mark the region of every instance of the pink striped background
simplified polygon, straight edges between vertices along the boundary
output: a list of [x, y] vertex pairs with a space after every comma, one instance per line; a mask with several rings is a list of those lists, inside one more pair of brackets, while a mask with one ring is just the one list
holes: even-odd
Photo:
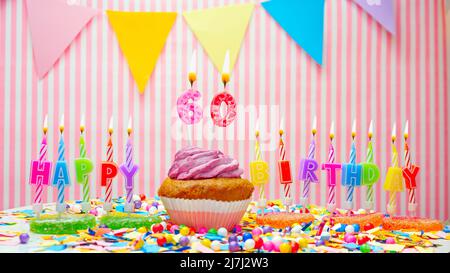
[[[266, 187], [268, 198], [278, 198], [282, 190], [276, 179], [276, 144], [280, 115], [286, 116], [286, 154], [297, 168], [301, 157], [306, 155], [311, 138], [309, 129], [314, 115], [318, 116], [317, 158], [325, 162], [328, 151], [328, 132], [331, 121], [336, 120], [336, 161], [348, 160], [351, 140], [350, 131], [352, 119], [357, 118], [357, 160], [365, 159], [366, 134], [370, 120], [374, 118], [375, 130], [374, 139], [375, 161], [381, 168], [383, 181], [390, 159], [389, 137], [393, 122], [397, 123], [399, 137], [406, 119], [410, 119], [410, 144], [413, 161], [422, 167], [417, 190], [420, 215], [445, 219], [449, 217], [449, 112], [449, 55], [446, 35], [445, 0], [396, 0], [395, 4], [398, 36], [393, 38], [350, 0], [326, 1], [324, 64], [321, 69], [300, 49], [259, 5], [255, 9], [241, 53], [232, 75], [230, 89], [239, 104], [239, 119], [227, 129], [214, 128], [208, 114], [208, 104], [220, 86], [218, 74], [180, 15], [176, 22], [144, 95], [139, 95], [105, 15], [98, 16], [85, 28], [46, 77], [39, 81], [34, 70], [31, 44], [24, 1], [8, 0], [0, 2], [0, 122], [0, 210], [32, 203], [32, 194], [27, 181], [30, 160], [37, 157], [41, 135], [40, 129], [44, 115], [49, 114], [49, 158], [56, 158], [59, 118], [64, 112], [66, 119], [66, 139], [68, 160], [72, 161], [78, 153], [78, 125], [83, 112], [87, 117], [87, 154], [97, 163], [106, 157], [107, 124], [111, 115], [115, 117], [115, 160], [123, 163], [128, 115], [133, 115], [135, 130], [135, 159], [141, 168], [136, 177], [138, 192], [153, 195], [166, 174], [174, 153], [186, 143], [186, 129], [179, 121], [174, 107], [176, 99], [187, 86], [187, 69], [192, 49], [198, 50], [198, 87], [201, 93], [206, 118], [194, 128], [194, 140], [198, 146], [218, 148], [235, 157], [246, 167], [253, 156], [253, 126], [256, 116], [260, 116], [265, 150], [262, 155], [271, 165], [271, 181]], [[137, 11], [182, 11], [250, 1], [236, 0], [195, 0], [191, 1], [143, 0], [80, 0], [81, 5], [105, 9]], [[312, 188], [312, 203], [324, 205], [326, 201], [325, 173], [321, 173], [321, 183]], [[388, 196], [382, 189], [382, 182], [376, 185], [376, 209], [384, 211]], [[407, 206], [406, 192], [398, 196], [398, 213], [405, 214]], [[75, 185], [67, 189], [68, 199], [80, 199], [80, 186]], [[114, 183], [113, 195], [124, 194], [123, 178]], [[102, 192], [94, 176], [91, 180], [92, 192], [98, 197]], [[356, 189], [357, 207], [363, 205], [364, 189]], [[48, 189], [44, 202], [55, 201], [56, 190]], [[301, 185], [297, 181], [291, 188], [298, 202]], [[339, 206], [343, 201], [342, 188], [338, 188], [337, 198]], [[398, 141], [397, 146], [400, 151], [404, 141]]]

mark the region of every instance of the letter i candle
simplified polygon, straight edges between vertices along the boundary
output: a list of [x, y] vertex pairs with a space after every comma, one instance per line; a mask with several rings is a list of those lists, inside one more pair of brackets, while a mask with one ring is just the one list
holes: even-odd
[[45, 116], [43, 128], [43, 136], [39, 153], [39, 160], [33, 160], [31, 163], [30, 179], [29, 180], [30, 184], [35, 186], [34, 189], [34, 202], [33, 209], [38, 219], [43, 208], [42, 203], [43, 185], [49, 186], [50, 182], [50, 176], [52, 163], [47, 160], [47, 139], [46, 135], [48, 130], [48, 126], [47, 122], [48, 118]]
[[404, 144], [405, 162], [405, 166], [403, 169], [403, 176], [405, 180], [405, 185], [408, 191], [408, 211], [410, 216], [414, 217], [416, 213], [417, 206], [415, 193], [416, 189], [416, 177], [420, 169], [418, 166], [412, 164], [411, 159], [410, 150], [407, 141], [409, 137], [408, 126], [408, 120], [405, 126], [404, 136], [405, 146]]
[[133, 147], [131, 139], [132, 128], [131, 117], [129, 120], [127, 134], [128, 132], [128, 139], [126, 145], [126, 161], [120, 166], [120, 170], [125, 178], [126, 200], [125, 208], [124, 208], [126, 212], [131, 212], [134, 210], [133, 199], [133, 191], [134, 183], [133, 178], [136, 173], [138, 169], [137, 165], [133, 163]]
[[280, 183], [284, 186], [284, 199], [286, 207], [286, 211], [289, 212], [289, 206], [292, 205], [292, 201], [290, 193], [290, 187], [292, 183], [291, 169], [290, 165], [290, 161], [286, 160], [286, 155], [285, 146], [282, 138], [284, 133], [284, 120], [282, 117], [280, 124], [279, 137], [280, 135], [279, 148], [279, 159], [278, 163], [279, 175], [279, 179]]
[[70, 181], [68, 168], [67, 163], [65, 159], [65, 154], [64, 133], [63, 135], [64, 129], [64, 115], [62, 115], [60, 124], [59, 128], [60, 132], [60, 138], [58, 146], [58, 159], [56, 163], [54, 173], [52, 186], [57, 187], [57, 199], [56, 210], [59, 214], [66, 210], [65, 197], [65, 187], [70, 186]]
[[302, 196], [300, 200], [301, 204], [304, 209], [309, 202], [310, 195], [311, 183], [318, 183], [318, 178], [315, 173], [318, 168], [318, 163], [314, 160], [315, 154], [315, 136], [317, 132], [317, 119], [318, 118], [314, 117], [312, 129], [312, 140], [309, 147], [308, 158], [301, 160], [299, 171], [299, 180], [304, 181], [303, 188], [303, 192]]
[[259, 199], [258, 206], [261, 210], [262, 215], [264, 215], [264, 211], [266, 204], [265, 193], [264, 188], [266, 183], [267, 185], [269, 178], [269, 168], [267, 163], [262, 160], [260, 145], [259, 138], [260, 133], [259, 130], [259, 120], [257, 120], [256, 123], [255, 138], [256, 136], [255, 147], [255, 161], [250, 162], [250, 170], [251, 180], [254, 185], [259, 187]]

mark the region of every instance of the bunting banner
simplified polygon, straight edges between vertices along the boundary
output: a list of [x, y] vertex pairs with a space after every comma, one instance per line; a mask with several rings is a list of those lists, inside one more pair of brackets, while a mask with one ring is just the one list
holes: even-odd
[[387, 30], [394, 36], [396, 32], [396, 26], [394, 12], [394, 5], [393, 0], [354, 0], [354, 2], [360, 6], [364, 10], [369, 14], [379, 23]]
[[169, 33], [174, 23], [177, 16], [177, 12], [133, 12], [111, 11], [107, 10], [107, 15], [111, 26], [116, 35], [119, 44], [123, 54], [128, 63], [133, 77], [138, 87], [139, 92], [142, 94], [158, 60], [160, 54], [165, 44]]
[[282, 28], [291, 36], [293, 40], [309, 54], [318, 64], [322, 65], [323, 45], [324, 8], [324, 0], [272, 0], [272, 1], [260, 3], [263, 7]]
[[255, 7], [253, 3], [243, 4], [231, 5], [223, 7], [184, 12], [183, 15], [187, 23], [206, 52], [217, 69], [220, 71], [222, 70], [225, 54], [229, 49], [230, 59], [230, 66], [231, 72], [235, 64], [240, 51], [241, 45], [246, 33], [247, 28]]
[[30, 30], [36, 71], [39, 78], [43, 78], [79, 33], [93, 17], [99, 13], [98, 10], [75, 5], [69, 5], [68, 2], [60, 0], [27, 0], [26, 3], [28, 17], [28, 21]]

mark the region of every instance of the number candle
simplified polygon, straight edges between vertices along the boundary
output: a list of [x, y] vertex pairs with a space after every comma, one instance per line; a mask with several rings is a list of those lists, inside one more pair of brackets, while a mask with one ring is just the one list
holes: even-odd
[[261, 210], [261, 213], [264, 214], [264, 210], [266, 205], [266, 202], [264, 190], [265, 185], [268, 181], [269, 177], [268, 170], [268, 164], [262, 160], [259, 138], [260, 133], [259, 130], [259, 120], [256, 121], [255, 135], [256, 139], [255, 144], [255, 161], [250, 162], [250, 171], [252, 183], [256, 186], [259, 186], [259, 199], [258, 206]]
[[44, 121], [43, 130], [43, 136], [39, 153], [39, 159], [31, 161], [30, 182], [31, 185], [35, 185], [34, 198], [34, 202], [33, 209], [37, 217], [39, 217], [42, 210], [42, 203], [43, 185], [49, 185], [50, 181], [51, 166], [51, 162], [47, 160], [47, 140], [46, 136], [48, 129], [48, 118], [46, 114]]
[[405, 127], [404, 136], [405, 143], [404, 147], [405, 157], [405, 166], [403, 169], [403, 176], [405, 180], [405, 185], [408, 190], [408, 209], [410, 216], [415, 216], [417, 206], [415, 194], [416, 186], [416, 177], [419, 171], [419, 167], [412, 164], [411, 159], [409, 148], [407, 141], [409, 137], [409, 125], [407, 120]]
[[[227, 84], [230, 79], [230, 66], [229, 51], [227, 51], [226, 54], [222, 72], [222, 81], [224, 85], [224, 91], [216, 95], [213, 99], [211, 103], [211, 108], [210, 112], [213, 123], [217, 126], [221, 127], [225, 127], [232, 123], [236, 117], [236, 102], [233, 96], [226, 91]], [[226, 113], [223, 118], [220, 111], [222, 104], [226, 104]]]
[[290, 188], [292, 181], [291, 170], [290, 165], [290, 161], [286, 160], [286, 153], [283, 140], [284, 129], [283, 131], [284, 125], [284, 118], [282, 118], [280, 124], [279, 137], [280, 135], [279, 150], [279, 160], [278, 164], [279, 170], [279, 177], [280, 183], [284, 185], [284, 199], [286, 207], [286, 211], [290, 212], [289, 211], [289, 206], [291, 205], [292, 201], [291, 197], [290, 196]]
[[120, 170], [125, 178], [126, 199], [125, 212], [131, 212], [134, 210], [133, 201], [133, 191], [134, 183], [133, 178], [136, 173], [139, 167], [133, 163], [133, 148], [131, 139], [132, 127], [132, 121], [130, 116], [128, 127], [128, 131], [127, 129], [128, 137], [126, 148], [126, 161], [120, 166]]

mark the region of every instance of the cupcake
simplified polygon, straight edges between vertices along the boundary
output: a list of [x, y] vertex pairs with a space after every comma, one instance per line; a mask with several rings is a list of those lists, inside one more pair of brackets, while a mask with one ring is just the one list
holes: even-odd
[[249, 205], [254, 188], [252, 184], [246, 179], [240, 178], [244, 170], [239, 167], [238, 161], [229, 157], [218, 151], [201, 149], [197, 147], [187, 147], [177, 152], [173, 163], [169, 170], [168, 175], [158, 190], [158, 194], [173, 222], [177, 224], [183, 224], [198, 229], [202, 227], [208, 228], [215, 228], [224, 227], [230, 230], [235, 225], [239, 223]]

